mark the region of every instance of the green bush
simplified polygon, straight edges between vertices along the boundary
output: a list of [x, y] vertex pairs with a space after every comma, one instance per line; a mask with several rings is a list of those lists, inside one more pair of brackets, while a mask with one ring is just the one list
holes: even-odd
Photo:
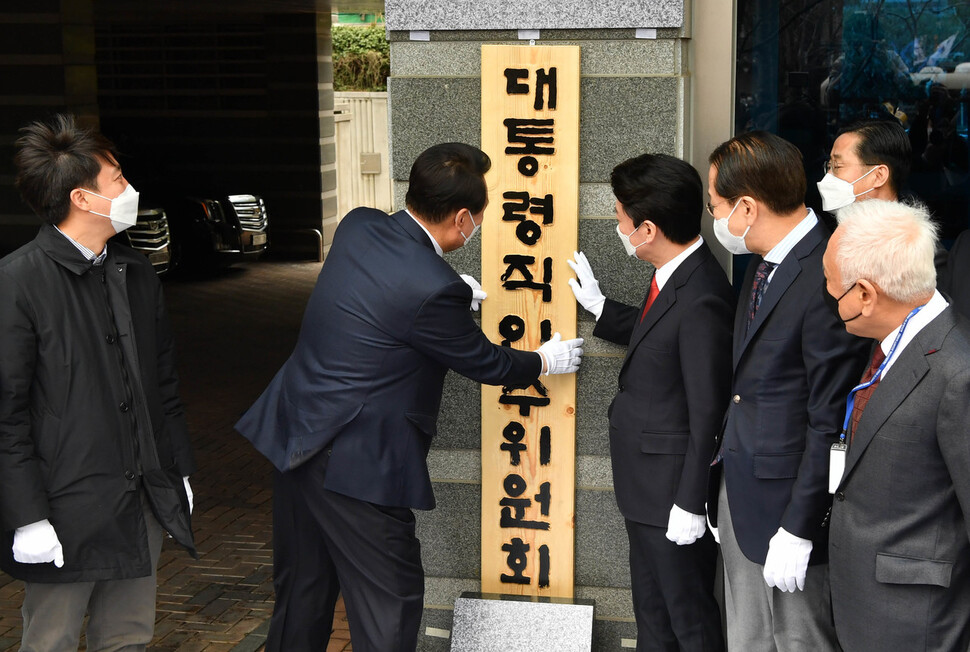
[[335, 91], [386, 91], [386, 80], [389, 74], [389, 45], [386, 39], [384, 26], [336, 26], [332, 29], [334, 87]]

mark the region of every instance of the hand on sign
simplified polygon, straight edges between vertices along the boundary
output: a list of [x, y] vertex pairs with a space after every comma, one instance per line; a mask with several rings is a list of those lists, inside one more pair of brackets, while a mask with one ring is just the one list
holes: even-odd
[[472, 289], [472, 298], [470, 308], [473, 311], [478, 311], [483, 300], [487, 298], [487, 294], [483, 291], [481, 286], [476, 279], [469, 275], [461, 274], [460, 276], [465, 283]]
[[582, 345], [584, 340], [579, 338], [562, 341], [560, 332], [556, 332], [550, 340], [545, 343], [536, 351], [543, 358], [543, 371], [545, 375], [573, 373], [578, 370], [583, 352]]
[[686, 511], [674, 504], [670, 510], [666, 538], [678, 545], [688, 545], [693, 543], [704, 534], [706, 527], [706, 515], [697, 515]]
[[566, 261], [576, 274], [577, 279], [571, 279], [567, 281], [573, 292], [578, 302], [598, 320], [602, 313], [605, 302], [605, 297], [600, 290], [588, 260], [582, 252], [574, 252], [575, 261], [571, 260]]
[[813, 545], [811, 541], [791, 534], [783, 528], [779, 528], [777, 532], [769, 542], [769, 548], [764, 567], [763, 575], [768, 586], [777, 588], [784, 592], [793, 592], [797, 589], [803, 590], [809, 559]]
[[13, 557], [17, 562], [30, 564], [53, 562], [57, 568], [63, 567], [64, 563], [62, 546], [53, 527], [47, 519], [44, 519], [28, 525], [16, 528], [12, 546]]

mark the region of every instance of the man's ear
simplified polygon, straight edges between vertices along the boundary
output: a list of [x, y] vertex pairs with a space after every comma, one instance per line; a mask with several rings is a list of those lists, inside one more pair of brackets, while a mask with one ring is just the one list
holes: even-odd
[[645, 220], [641, 225], [637, 232], [642, 233], [643, 243], [652, 243], [659, 233], [659, 230], [655, 223], [649, 220]]
[[88, 211], [90, 207], [86, 193], [76, 187], [69, 193], [69, 200], [74, 206], [83, 211]]
[[743, 219], [748, 227], [752, 226], [759, 214], [759, 206], [756, 200], [749, 196], [742, 196], [739, 200], [738, 212], [740, 212]]
[[869, 317], [874, 311], [878, 302], [879, 294], [875, 285], [867, 279], [859, 279], [857, 282], [860, 288], [860, 299], [863, 316]]
[[890, 174], [888, 166], [884, 164], [881, 164], [876, 167], [872, 173], [873, 179], [873, 187], [876, 188], [881, 187], [889, 183]]

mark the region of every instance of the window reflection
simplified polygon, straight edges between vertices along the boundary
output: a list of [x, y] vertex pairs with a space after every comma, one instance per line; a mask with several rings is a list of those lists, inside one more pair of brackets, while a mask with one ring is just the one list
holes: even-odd
[[896, 119], [906, 128], [913, 150], [912, 171], [903, 193], [914, 195], [926, 202], [941, 225], [944, 242], [949, 244], [960, 231], [970, 226], [970, 153], [967, 142], [970, 94], [970, 2], [957, 0], [738, 0], [738, 55], [736, 77], [736, 133], [761, 128], [777, 133], [794, 143], [803, 154], [809, 185], [808, 203], [821, 214], [821, 202], [813, 182], [818, 180], [839, 129], [857, 120], [867, 118]]

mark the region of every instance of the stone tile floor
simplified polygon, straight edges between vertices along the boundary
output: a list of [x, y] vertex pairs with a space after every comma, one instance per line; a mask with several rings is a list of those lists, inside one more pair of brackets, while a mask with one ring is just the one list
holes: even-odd
[[[159, 563], [156, 632], [150, 649], [162, 652], [254, 652], [262, 648], [273, 604], [271, 528], [271, 466], [231, 428], [241, 413], [253, 402], [289, 354], [296, 338], [305, 305], [321, 264], [265, 260], [204, 276], [165, 279], [165, 292], [177, 348], [182, 394], [200, 468], [190, 479], [196, 497], [193, 524], [200, 557], [196, 560], [167, 540]], [[0, 651], [17, 650], [21, 631], [22, 584], [0, 572]], [[346, 616], [340, 602], [327, 652], [352, 650]]]

